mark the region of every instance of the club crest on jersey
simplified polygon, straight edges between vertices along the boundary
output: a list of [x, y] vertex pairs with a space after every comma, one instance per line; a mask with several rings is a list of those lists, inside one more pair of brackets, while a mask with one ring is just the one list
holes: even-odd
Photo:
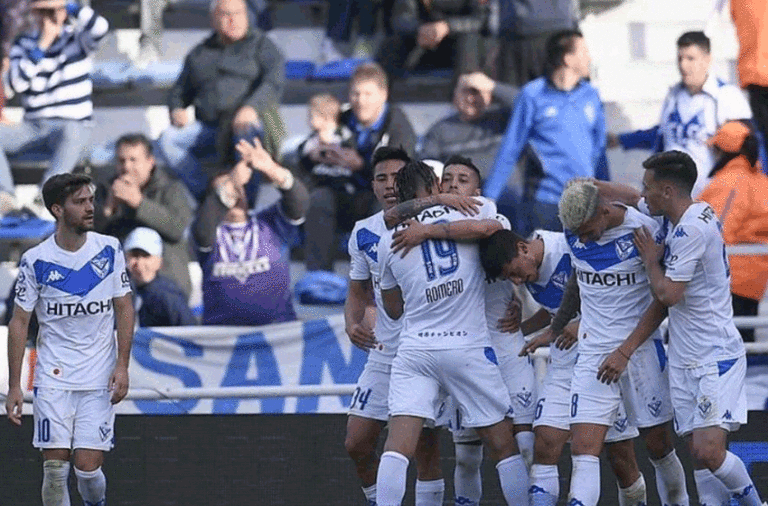
[[655, 398], [653, 398], [651, 402], [647, 405], [648, 408], [650, 413], [654, 416], [659, 416], [659, 415], [661, 411], [662, 401]]
[[356, 238], [359, 250], [366, 252], [364, 253], [376, 263], [378, 260], [378, 244], [380, 240], [380, 236], [363, 227], [356, 233]]
[[616, 253], [619, 258], [623, 261], [630, 257], [634, 249], [634, 243], [632, 239], [628, 237], [621, 237], [616, 240], [615, 247]]
[[703, 417], [707, 417], [711, 413], [712, 409], [712, 402], [706, 397], [704, 397], [699, 400], [698, 405], [698, 409], [700, 413]]
[[106, 251], [102, 251], [102, 252], [91, 260], [90, 263], [93, 270], [99, 278], [103, 279], [109, 274], [111, 265], [110, 264], [110, 257]]
[[627, 417], [622, 417], [624, 418], [619, 418], [614, 422], [613, 426], [617, 432], [622, 433], [625, 431], [628, 425], [628, 421]]
[[516, 392], [516, 398], [519, 404], [524, 408], [528, 408], [532, 403], [532, 392]]
[[557, 289], [564, 290], [567, 282], [568, 276], [566, 271], [559, 271], [554, 274], [551, 278], [552, 283]]

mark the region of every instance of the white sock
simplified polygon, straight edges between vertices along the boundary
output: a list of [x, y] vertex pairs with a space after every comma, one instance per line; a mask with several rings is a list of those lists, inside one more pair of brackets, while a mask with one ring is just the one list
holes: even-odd
[[522, 432], [518, 432], [515, 436], [519, 449], [520, 453], [523, 458], [529, 472], [533, 464], [534, 450], [534, 445], [535, 437], [533, 431], [524, 431]]
[[528, 504], [529, 477], [525, 464], [521, 456], [518, 454], [509, 457], [498, 462], [496, 466], [498, 473], [501, 487], [504, 498], [509, 506], [515, 506]]
[[377, 492], [376, 497], [376, 502], [377, 506], [400, 506], [405, 493], [406, 485], [406, 478], [409, 461], [404, 455], [393, 451], [388, 451], [381, 454], [377, 477], [376, 488]]
[[455, 444], [455, 457], [456, 463], [454, 471], [454, 499], [456, 505], [477, 506], [482, 495], [482, 479], [480, 469], [483, 458], [483, 446], [480, 444]]
[[530, 506], [555, 506], [559, 496], [559, 474], [557, 465], [532, 464], [530, 475], [531, 485], [529, 490]]
[[417, 479], [415, 487], [415, 506], [441, 506], [443, 503], [445, 484], [443, 478], [436, 480], [423, 481]]
[[84, 502], [84, 506], [103, 506], [107, 503], [105, 497], [106, 491], [106, 479], [101, 467], [91, 471], [84, 471], [75, 467], [74, 471], [77, 478], [77, 484], [78, 490]]
[[598, 457], [590, 455], [574, 455], [572, 458], [573, 466], [568, 504], [577, 504], [580, 506], [596, 506], [600, 496], [600, 463]]
[[674, 448], [670, 453], [658, 460], [649, 459], [655, 469], [656, 483], [660, 501], [663, 506], [687, 505], [689, 501], [686, 484], [685, 472], [681, 462], [678, 457]]
[[619, 487], [619, 492], [618, 496], [619, 502], [619, 506], [643, 506], [647, 505], [646, 483], [642, 474], [639, 477], [633, 484], [626, 488]]
[[44, 506], [70, 506], [70, 502], [68, 488], [68, 481], [70, 466], [69, 461], [55, 460], [46, 460], [43, 465], [42, 501]]
[[368, 487], [361, 487], [367, 501], [367, 506], [376, 506], [376, 483]]
[[739, 457], [728, 451], [725, 459], [721, 467], [713, 472], [713, 475], [723, 483], [730, 493], [733, 499], [737, 500], [738, 504], [746, 506], [761, 506], [762, 502], [747, 471], [745, 466]]
[[714, 476], [710, 470], [706, 469], [694, 470], [694, 478], [698, 494], [700, 506], [721, 506], [730, 504], [730, 494], [721, 481]]

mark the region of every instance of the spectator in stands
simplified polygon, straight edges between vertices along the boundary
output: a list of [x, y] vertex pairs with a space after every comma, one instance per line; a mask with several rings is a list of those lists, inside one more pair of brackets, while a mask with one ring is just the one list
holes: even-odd
[[[480, 171], [483, 178], [488, 177], [511, 114], [511, 109], [518, 90], [511, 86], [492, 80], [481, 72], [461, 75], [454, 90], [453, 104], [457, 111], [432, 125], [423, 138], [417, 151], [417, 158], [422, 159], [433, 159], [445, 162], [451, 155], [460, 155], [471, 158]], [[491, 103], [494, 97], [502, 103], [494, 107]]]
[[188, 268], [190, 257], [185, 233], [192, 221], [192, 210], [189, 196], [182, 182], [169, 176], [162, 167], [157, 166], [153, 153], [152, 143], [142, 134], [127, 134], [118, 139], [116, 146], [117, 175], [108, 187], [99, 187], [96, 196], [95, 228], [100, 232], [115, 236], [122, 241], [135, 228], [143, 226], [157, 231], [163, 239], [163, 265], [160, 272], [178, 285], [188, 298], [191, 291], [191, 283]]
[[352, 172], [351, 191], [334, 189], [328, 186], [318, 186], [310, 192], [310, 205], [305, 226], [305, 260], [308, 271], [333, 271], [333, 262], [337, 244], [335, 234], [330, 232], [340, 229], [351, 230], [356, 221], [374, 213], [377, 205], [371, 186], [372, 175], [371, 160], [375, 148], [386, 145], [403, 148], [409, 155], [413, 153], [416, 141], [416, 136], [410, 122], [400, 108], [387, 102], [388, 94], [388, 79], [383, 69], [377, 63], [366, 63], [357, 67], [351, 79], [349, 96], [350, 108], [341, 114], [341, 124], [347, 126], [353, 134], [354, 148], [338, 147], [328, 151], [328, 159], [335, 165], [348, 168]]
[[353, 173], [349, 167], [337, 163], [339, 156], [337, 148], [354, 149], [355, 145], [352, 132], [347, 126], [340, 124], [341, 103], [330, 94], [320, 94], [312, 97], [309, 104], [309, 122], [313, 133], [298, 147], [299, 157], [299, 164], [303, 178], [307, 180], [310, 187], [325, 186], [341, 192], [354, 193]]
[[0, 3], [0, 72], [0, 120], [2, 120], [2, 110], [4, 106], [5, 98], [4, 85], [6, 72], [8, 71], [10, 63], [9, 57], [11, 46], [17, 35], [23, 30], [28, 13], [28, 4], [27, 0], [1, 0]]
[[[290, 283], [290, 246], [298, 240], [298, 229], [307, 211], [309, 197], [305, 186], [286, 169], [277, 164], [256, 139], [253, 145], [243, 140], [236, 146], [242, 157], [230, 172], [216, 176], [204, 200], [194, 227], [194, 237], [198, 247], [199, 258], [203, 273], [203, 324], [218, 325], [261, 325], [295, 320]], [[259, 172], [282, 192], [281, 201], [259, 212], [249, 212], [244, 189], [254, 170]]]
[[92, 85], [89, 72], [92, 64], [92, 56], [109, 26], [107, 20], [86, 6], [82, 7], [74, 3], [67, 4], [62, 0], [39, 0], [29, 3], [36, 23], [36, 30], [22, 34], [16, 40], [10, 51], [9, 85], [16, 94], [20, 95], [24, 113], [24, 120], [18, 125], [0, 125], [0, 210], [13, 200], [14, 185], [8, 160], [6, 155], [20, 153], [34, 147], [50, 147], [54, 153], [40, 185], [53, 175], [70, 172], [78, 162], [90, 138], [93, 107], [91, 99]]
[[652, 128], [618, 135], [612, 133], [608, 137], [608, 147], [620, 146], [625, 149], [649, 149], [657, 152], [675, 150], [686, 152], [695, 160], [699, 173], [699, 177], [692, 193], [695, 198], [706, 185], [708, 176], [717, 161], [714, 147], [708, 145], [707, 140], [714, 135], [718, 128], [729, 120], [746, 119], [753, 117], [745, 96], [736, 86], [724, 83], [711, 72], [711, 55], [710, 40], [702, 31], [685, 32], [677, 41], [678, 67], [682, 81], [670, 89], [662, 107], [660, 123]]
[[[233, 147], [238, 139], [260, 137], [263, 144], [272, 156], [278, 155], [280, 141], [284, 134], [284, 127], [277, 108], [282, 96], [285, 79], [284, 58], [275, 44], [260, 30], [249, 25], [246, 3], [242, 0], [213, 0], [212, 8], [213, 34], [191, 50], [187, 56], [180, 76], [170, 91], [168, 102], [172, 126], [164, 131], [159, 140], [161, 151], [170, 171], [178, 176], [198, 199], [202, 199], [211, 177], [202, 167], [198, 158], [218, 152], [219, 162], [228, 161], [234, 156]], [[196, 120], [191, 122], [186, 107], [194, 104]]]
[[[162, 54], [163, 18], [163, 14], [168, 5], [169, 0], [140, 0], [140, 28], [139, 51], [135, 60], [136, 67], [143, 68], [149, 64], [158, 60]], [[271, 14], [267, 0], [247, 0], [247, 4], [251, 23], [258, 28], [264, 31], [270, 30], [272, 26]]]
[[590, 55], [582, 34], [577, 30], [564, 30], [552, 36], [547, 43], [547, 62], [545, 75], [530, 82], [522, 88], [513, 108], [511, 119], [483, 193], [488, 198], [498, 200], [505, 188], [510, 174], [525, 149], [527, 153], [522, 201], [518, 216], [518, 229], [524, 237], [535, 229], [562, 230], [558, 214], [558, 202], [567, 181], [575, 177], [592, 177], [608, 180], [608, 172], [605, 157], [605, 120], [601, 100], [597, 91], [588, 81], [590, 69]]
[[577, 29], [578, 12], [576, 7], [577, 3], [572, 0], [497, 0], [500, 10], [498, 18], [498, 28], [493, 27], [491, 31], [499, 33], [498, 57], [495, 62], [493, 77], [500, 81], [521, 87], [530, 81], [544, 75], [547, 62], [547, 41], [556, 33], [562, 30]]
[[163, 242], [158, 232], [146, 227], [138, 227], [127, 236], [123, 245], [126, 255], [126, 262], [134, 287], [136, 310], [139, 327], [150, 327], [196, 325], [197, 323], [187, 303], [187, 297], [173, 281], [159, 274], [163, 261]]
[[[740, 86], [748, 92], [750, 104], [758, 131], [761, 135], [764, 146], [768, 138], [768, 2], [764, 0], [731, 0], [730, 4], [731, 14], [739, 41], [738, 70]], [[726, 1], [719, 4], [725, 5]], [[762, 170], [768, 170], [767, 166]]]
[[398, 76], [407, 71], [418, 69], [453, 68], [457, 75], [476, 70], [483, 69], [487, 54], [482, 50], [481, 33], [487, 32], [490, 12], [490, 2], [477, 0], [394, 0], [392, 19], [393, 36], [384, 42], [376, 58], [390, 75]]
[[[730, 121], [725, 123], [707, 143], [717, 149], [719, 157], [710, 175], [712, 179], [700, 195], [700, 199], [710, 204], [719, 216], [723, 227], [723, 238], [727, 245], [743, 243], [752, 244], [759, 243], [768, 244], [768, 177], [761, 172], [758, 162], [759, 147], [758, 140], [747, 121]], [[756, 316], [759, 302], [763, 298], [768, 280], [768, 255], [730, 255], [729, 260], [734, 314], [738, 316]], [[745, 341], [754, 342], [754, 329], [739, 329]]]

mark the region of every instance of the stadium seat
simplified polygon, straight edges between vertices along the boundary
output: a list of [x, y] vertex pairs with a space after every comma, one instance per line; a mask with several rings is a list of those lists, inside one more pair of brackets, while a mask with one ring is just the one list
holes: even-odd
[[348, 58], [345, 59], [329, 62], [316, 69], [312, 75], [312, 79], [316, 80], [335, 81], [345, 81], [350, 79], [357, 66], [370, 60], [368, 59]]
[[308, 60], [290, 60], [285, 63], [286, 78], [289, 80], [298, 80], [307, 79], [311, 77], [315, 71], [315, 63]]

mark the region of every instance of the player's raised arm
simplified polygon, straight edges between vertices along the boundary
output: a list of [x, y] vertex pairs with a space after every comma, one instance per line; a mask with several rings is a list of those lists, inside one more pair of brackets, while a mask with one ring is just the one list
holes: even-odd
[[452, 222], [425, 224], [412, 220], [406, 222], [408, 227], [396, 231], [393, 235], [392, 248], [393, 252], [401, 251], [402, 258], [414, 247], [429, 239], [447, 239], [459, 241], [473, 241], [489, 237], [495, 232], [503, 228], [502, 224], [494, 219], [485, 219], [483, 220], [463, 220]]
[[23, 393], [21, 387], [21, 373], [25, 346], [28, 336], [28, 330], [31, 317], [31, 312], [26, 311], [17, 305], [15, 305], [13, 314], [8, 326], [8, 354], [9, 376], [9, 389], [6, 401], [6, 409], [9, 420], [16, 425], [21, 425], [21, 419], [23, 403]]
[[666, 277], [660, 262], [664, 253], [664, 244], [657, 244], [650, 232], [647, 228], [644, 227], [635, 231], [634, 236], [634, 241], [645, 267], [654, 296], [661, 303], [668, 307], [676, 304], [682, 299], [687, 283], [683, 282], [674, 281]]
[[466, 216], [474, 216], [478, 214], [478, 210], [482, 203], [481, 201], [473, 197], [442, 193], [403, 202], [385, 212], [384, 219], [387, 228], [391, 229], [406, 220], [414, 217], [424, 210], [436, 205], [445, 205], [457, 210]]
[[128, 293], [122, 296], [113, 298], [117, 338], [117, 360], [115, 368], [110, 377], [109, 384], [109, 388], [112, 392], [111, 401], [113, 404], [117, 404], [124, 398], [127, 393], [129, 385], [129, 378], [128, 371], [134, 328], [134, 308], [131, 293]]

